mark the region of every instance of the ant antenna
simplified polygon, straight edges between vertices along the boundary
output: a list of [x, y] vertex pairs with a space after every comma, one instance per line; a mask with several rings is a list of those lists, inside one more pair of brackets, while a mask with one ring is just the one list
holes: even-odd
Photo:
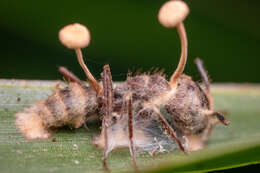
[[102, 91], [103, 90], [102, 88], [90, 72], [85, 63], [84, 62], [81, 50], [81, 48], [87, 47], [90, 42], [90, 34], [89, 30], [85, 26], [78, 23], [74, 23], [66, 26], [61, 29], [59, 33], [59, 39], [63, 45], [70, 49], [74, 49], [76, 53], [78, 61], [80, 65], [84, 71], [86, 75], [88, 80], [92, 86], [93, 86], [98, 96]]
[[200, 58], [196, 57], [194, 61], [200, 74], [202, 78], [203, 83], [205, 86], [207, 93], [210, 93], [210, 84], [209, 79], [207, 73], [207, 72], [204, 67], [203, 62]]
[[181, 41], [181, 55], [179, 63], [176, 70], [175, 71], [172, 75], [170, 79], [170, 85], [175, 88], [178, 79], [182, 74], [184, 70], [187, 59], [187, 51], [188, 43], [185, 28], [183, 22], [189, 12], [189, 9], [186, 3], [182, 1], [176, 0], [171, 0], [163, 4], [163, 5], [159, 11], [158, 17], [159, 21], [163, 26], [167, 28], [171, 28], [176, 27]]

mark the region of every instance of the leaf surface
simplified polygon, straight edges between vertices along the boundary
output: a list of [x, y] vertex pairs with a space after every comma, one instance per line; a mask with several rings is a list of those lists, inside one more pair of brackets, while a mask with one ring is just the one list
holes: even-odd
[[[95, 147], [91, 142], [92, 137], [99, 134], [99, 125], [95, 122], [90, 123], [88, 132], [84, 128], [74, 129], [65, 128], [57, 129], [51, 138], [46, 140], [42, 140], [26, 141], [22, 135], [16, 130], [14, 123], [14, 113], [29, 105], [34, 101], [40, 99], [47, 98], [55, 87], [56, 82], [41, 81], [5, 80], [0, 80], [0, 172], [24, 172], [28, 173], [33, 172], [71, 172], [75, 173], [82, 172], [102, 172], [102, 162], [103, 152]], [[227, 110], [231, 113], [227, 117], [231, 122], [230, 126], [226, 127], [219, 125], [215, 128], [210, 139], [209, 144], [205, 149], [185, 155], [179, 150], [173, 152], [160, 154], [152, 157], [148, 154], [139, 154], [137, 157], [138, 166], [148, 172], [203, 172], [213, 170], [218, 170], [259, 163], [260, 161], [260, 86], [256, 85], [228, 84], [223, 85], [214, 85], [212, 90], [215, 101], [215, 106], [217, 110]], [[131, 158], [128, 149], [122, 149], [111, 152], [108, 163], [113, 172], [123, 172], [132, 171], [132, 167]], [[55, 138], [56, 142], [51, 141]]]

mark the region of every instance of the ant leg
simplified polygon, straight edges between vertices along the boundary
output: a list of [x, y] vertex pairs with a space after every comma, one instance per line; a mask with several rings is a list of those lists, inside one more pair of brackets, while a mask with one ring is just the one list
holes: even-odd
[[165, 118], [160, 112], [160, 111], [157, 107], [153, 106], [152, 107], [154, 108], [152, 108], [155, 112], [157, 116], [158, 119], [157, 120], [159, 123], [161, 127], [173, 141], [176, 141], [180, 149], [185, 153], [186, 153], [185, 149], [181, 142], [181, 141], [177, 136], [175, 132], [171, 126], [169, 124]]
[[107, 158], [110, 151], [108, 147], [108, 138], [107, 129], [111, 124], [113, 122], [111, 122], [113, 102], [113, 93], [112, 82], [112, 78], [109, 65], [105, 65], [104, 68], [104, 70], [102, 74], [103, 90], [103, 99], [102, 104], [103, 102], [103, 107], [104, 115], [102, 123], [102, 129], [104, 133], [104, 144], [105, 142], [103, 164], [105, 169], [109, 171], [109, 169], [107, 165]]
[[82, 83], [83, 82], [70, 71], [65, 67], [61, 66], [60, 66], [58, 70], [64, 77], [67, 81], [72, 82], [73, 82], [77, 83], [81, 85]]
[[[230, 121], [226, 119], [220, 111], [216, 111], [209, 110], [205, 111], [205, 114], [212, 117], [213, 118], [215, 118], [210, 122], [214, 122], [212, 123], [215, 124], [219, 122], [220, 122], [224, 125], [226, 125], [226, 126], [230, 124]], [[216, 117], [218, 119], [215, 119]], [[215, 123], [214, 121], [215, 120]]]
[[230, 121], [225, 118], [221, 113], [217, 112], [213, 112], [213, 114], [212, 115], [216, 117], [222, 124], [227, 126], [228, 125], [230, 124]]
[[128, 114], [128, 121], [129, 137], [128, 135], [129, 139], [129, 147], [131, 155], [133, 160], [133, 164], [136, 171], [138, 171], [138, 167], [136, 161], [134, 148], [133, 135], [133, 116], [132, 109], [133, 111], [132, 104], [132, 96], [130, 93], [126, 98], [127, 102]]
[[88, 125], [87, 127], [87, 123], [86, 120], [83, 124], [83, 126], [85, 130], [89, 130]]
[[218, 110], [219, 113], [223, 115], [229, 115], [230, 113], [228, 110], [224, 109], [220, 110]]
[[[204, 131], [201, 137], [202, 141], [205, 143], [206, 143], [208, 139], [211, 134], [212, 130], [216, 124], [220, 122], [224, 125], [226, 126], [230, 124], [230, 121], [225, 118], [221, 113], [214, 111], [211, 112], [206, 115], [212, 116], [211, 117], [213, 118], [211, 118], [207, 127]], [[216, 117], [217, 119], [214, 118]]]

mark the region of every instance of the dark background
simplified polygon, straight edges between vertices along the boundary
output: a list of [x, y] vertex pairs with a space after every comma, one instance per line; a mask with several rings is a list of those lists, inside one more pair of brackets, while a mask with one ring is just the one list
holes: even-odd
[[[92, 39], [88, 48], [83, 49], [83, 54], [92, 73], [99, 79], [104, 64], [110, 63], [114, 80], [124, 80], [128, 69], [135, 69], [142, 68], [146, 71], [153, 67], [157, 67], [165, 69], [168, 78], [176, 67], [179, 59], [180, 49], [180, 44], [176, 29], [164, 29], [157, 20], [157, 14], [160, 7], [167, 0], [93, 0], [71, 1], [15, 0], [0, 0], [0, 33], [1, 38], [0, 47], [1, 54], [0, 71], [0, 78], [37, 79], [61, 79], [61, 75], [56, 71], [59, 65], [66, 66], [81, 78], [85, 79], [84, 74], [77, 62], [73, 51], [67, 49], [60, 44], [57, 36], [59, 29], [65, 25], [77, 22], [84, 24], [90, 29]], [[220, 0], [186, 0], [190, 7], [190, 14], [185, 21], [189, 44], [189, 55], [185, 73], [192, 76], [198, 81], [199, 76], [193, 62], [194, 58], [198, 56], [204, 60], [213, 82], [260, 82], [259, 71], [260, 59], [259, 55], [260, 43], [260, 24], [259, 20], [260, 0], [238, 0], [234, 1]]]

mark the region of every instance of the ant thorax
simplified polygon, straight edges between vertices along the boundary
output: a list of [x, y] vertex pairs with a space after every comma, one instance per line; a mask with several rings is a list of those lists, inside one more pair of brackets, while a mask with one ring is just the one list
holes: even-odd
[[[169, 124], [177, 133], [178, 137], [185, 139], [189, 136], [202, 134], [207, 127], [208, 123], [208, 117], [204, 114], [205, 110], [209, 110], [209, 101], [207, 96], [198, 84], [193, 81], [189, 76], [183, 75], [179, 78], [177, 86], [172, 88], [169, 83], [162, 74], [154, 74], [150, 75], [138, 75], [133, 77], [129, 77], [125, 82], [117, 84], [113, 90], [114, 94], [113, 114], [113, 122], [108, 129], [108, 141], [112, 141], [109, 146], [110, 150], [117, 148], [129, 146], [128, 131], [128, 116], [122, 109], [127, 95], [131, 93], [133, 101], [133, 136], [133, 140], [136, 147], [153, 153], [157, 149], [163, 147], [169, 150], [177, 148], [176, 146], [160, 126], [154, 107], [158, 107], [160, 111]], [[96, 138], [94, 142], [98, 147], [103, 148], [104, 146], [103, 134], [100, 138]], [[163, 151], [168, 151], [164, 149]]]

